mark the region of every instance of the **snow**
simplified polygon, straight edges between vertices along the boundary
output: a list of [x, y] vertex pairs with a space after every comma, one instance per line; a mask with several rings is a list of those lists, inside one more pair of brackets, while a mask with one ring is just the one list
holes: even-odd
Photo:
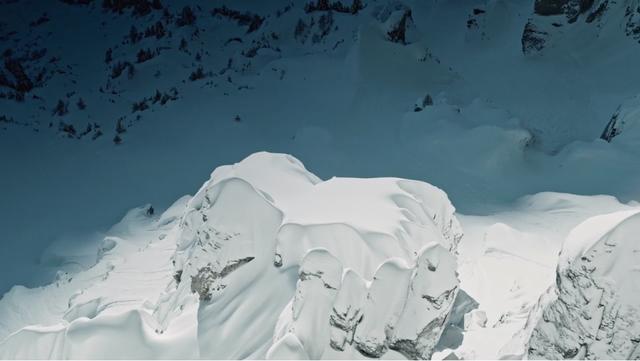
[[[523, 357], [528, 337], [526, 332], [520, 332], [526, 327], [532, 327], [528, 319], [537, 312], [539, 300], [555, 282], [556, 270], [560, 257], [560, 251], [570, 243], [574, 233], [580, 231], [582, 223], [594, 216], [603, 217], [610, 213], [637, 213], [637, 205], [620, 204], [615, 198], [606, 196], [581, 196], [547, 192], [522, 198], [495, 214], [484, 216], [458, 216], [465, 234], [459, 248], [459, 273], [461, 288], [478, 304], [471, 312], [467, 309], [465, 316], [472, 317], [473, 313], [482, 312], [486, 318], [486, 326], [465, 328], [461, 342], [452, 336], [465, 325], [453, 326], [444, 333], [453, 339], [442, 343], [442, 348], [433, 358], [445, 358], [452, 349], [458, 357], [469, 359], [493, 359], [503, 357]], [[601, 228], [595, 227], [603, 232], [607, 227]], [[582, 238], [579, 244], [585, 244]]]
[[636, 335], [640, 332], [638, 327], [637, 300], [640, 284], [634, 274], [638, 272], [638, 245], [636, 239], [640, 219], [637, 209], [632, 211], [621, 211], [590, 218], [579, 225], [570, 233], [560, 255], [555, 285], [541, 298], [536, 311], [531, 314], [528, 328], [522, 333], [530, 333], [527, 352], [529, 357], [540, 358], [575, 357], [593, 359], [622, 359], [634, 357], [637, 353]]
[[[492, 358], [525, 346], [527, 341], [515, 338], [537, 306], [538, 299], [555, 280], [555, 264], [591, 247], [583, 236], [593, 237], [593, 229], [606, 230], [639, 212], [609, 196], [592, 197], [550, 193], [524, 197], [506, 210], [487, 216], [454, 216], [455, 210], [443, 191], [425, 183], [394, 178], [368, 179], [338, 178], [322, 181], [290, 155], [255, 153], [236, 165], [218, 167], [193, 197], [183, 197], [158, 217], [146, 206], [129, 211], [121, 222], [112, 227], [96, 251], [97, 264], [74, 274], [61, 273], [56, 283], [33, 290], [15, 286], [0, 302], [3, 357], [46, 357], [67, 358], [90, 357], [97, 350], [108, 357], [309, 358], [360, 358], [364, 356], [444, 358], [452, 353], [463, 358]], [[472, 300], [471, 309], [453, 307], [460, 286]], [[584, 222], [587, 217], [611, 211], [620, 211]], [[446, 322], [457, 318], [465, 321], [459, 326]], [[456, 341], [455, 332], [463, 332], [463, 339]], [[557, 255], [566, 237], [563, 254]], [[361, 213], [372, 214], [369, 222]], [[24, 347], [32, 342], [41, 346]]]
[[630, 211], [617, 212], [597, 217], [591, 218], [574, 228], [565, 241], [562, 252], [558, 261], [558, 266], [560, 270], [564, 270], [575, 260], [588, 254], [591, 248], [595, 246], [597, 242], [602, 242], [605, 236], [608, 238], [613, 237], [609, 233], [628, 219], [633, 217], [639, 210], [628, 210]]
[[[626, 33], [638, 18], [625, 12], [636, 0], [614, 2], [600, 20], [587, 24], [588, 11], [569, 24], [564, 15], [545, 17], [532, 14], [532, 0], [371, 1], [356, 15], [334, 12], [328, 35], [314, 42], [323, 12], [305, 13], [302, 4], [277, 1], [233, 4], [238, 10], [255, 12], [266, 19], [257, 32], [210, 12], [220, 1], [198, 7], [186, 0], [163, 4], [174, 16], [188, 3], [198, 15], [195, 26], [178, 27], [159, 11], [143, 17], [102, 11], [100, 1], [87, 6], [27, 0], [1, 3], [0, 35], [17, 56], [47, 47], [47, 56], [28, 65], [53, 74], [44, 87], [33, 89], [22, 103], [0, 98], [0, 114], [16, 121], [0, 123], [0, 228], [4, 237], [0, 243], [0, 356], [7, 358], [57, 357], [224, 358], [364, 358], [358, 347], [385, 350], [381, 358], [407, 357], [397, 340], [413, 340], [430, 318], [445, 322], [420, 347], [425, 356], [473, 358], [525, 357], [536, 318], [553, 302], [556, 277], [579, 258], [634, 232], [639, 197], [638, 102], [637, 39]], [[616, 263], [606, 259], [595, 275], [614, 280], [617, 297], [632, 307], [638, 286], [622, 275], [636, 272], [628, 242], [615, 249]], [[134, 60], [138, 50], [159, 48], [160, 56], [135, 65], [135, 77], [109, 77], [114, 63]], [[541, 52], [522, 53], [522, 30], [530, 20], [549, 35]], [[140, 30], [161, 20], [172, 36], [129, 42], [131, 24]], [[88, 123], [101, 125], [103, 137], [72, 139], [58, 129], [59, 120], [75, 126], [79, 133]], [[133, 113], [132, 103], [176, 87], [177, 99]], [[299, 279], [308, 258], [322, 254], [323, 286], [317, 278]], [[390, 42], [387, 34], [410, 7], [406, 44]], [[437, 312], [416, 295], [438, 296], [455, 285], [454, 298]], [[186, 79], [199, 65], [212, 75], [193, 83]], [[51, 115], [58, 99], [68, 102], [69, 115]], [[120, 146], [113, 143], [120, 117], [126, 126]], [[246, 51], [266, 38], [270, 45], [247, 58]], [[45, 12], [50, 21], [34, 27], [28, 25]], [[312, 23], [299, 37], [294, 30], [299, 22]], [[188, 52], [177, 49], [180, 38], [189, 39]], [[600, 140], [604, 130], [616, 128], [615, 137]], [[113, 63], [105, 64], [105, 49], [113, 48]], [[86, 110], [75, 109], [80, 97], [88, 104]], [[386, 325], [394, 325], [396, 334], [387, 338]], [[313, 320], [326, 318], [325, 327], [314, 327]], [[201, 187], [193, 198], [180, 196]], [[124, 210], [134, 208], [114, 227]], [[428, 264], [442, 263], [430, 274]]]
[[[186, 328], [177, 327], [162, 338], [155, 331], [157, 323], [150, 314], [149, 305], [159, 300], [172, 274], [171, 256], [175, 248], [175, 240], [166, 235], [177, 222], [175, 211], [184, 208], [185, 201], [184, 197], [157, 219], [145, 217], [148, 208], [140, 208], [129, 212], [121, 222], [113, 228], [113, 238], [106, 238], [113, 248], [103, 253], [101, 258], [92, 268], [76, 274], [65, 274], [53, 284], [33, 289], [14, 287], [1, 301], [0, 334], [3, 339], [0, 349], [3, 358], [93, 358], [96, 352], [111, 358], [135, 357], [146, 358], [196, 357], [197, 353], [187, 351], [197, 349], [197, 344], [192, 341], [195, 336], [194, 319], [189, 320]], [[178, 352], [177, 345], [185, 347]]]
[[[339, 309], [358, 310], [362, 317], [351, 320], [346, 349], [328, 352], [329, 357], [352, 357], [356, 346], [382, 355], [399, 340], [422, 337], [423, 329], [438, 319], [429, 344], [418, 349], [429, 355], [442, 328], [457, 289], [455, 249], [462, 234], [452, 206], [443, 191], [425, 183], [398, 179], [335, 178], [322, 182], [292, 156], [261, 152], [234, 165], [219, 167], [193, 197], [183, 197], [159, 217], [147, 206], [130, 211], [117, 226], [112, 227], [98, 249], [98, 262], [85, 271], [63, 275], [57, 283], [31, 290], [16, 287], [0, 301], [2, 320], [1, 357], [34, 357], [75, 358], [90, 357], [94, 351], [112, 358], [202, 357], [213, 358], [279, 357], [320, 358], [336, 342], [330, 320]], [[417, 310], [432, 305], [438, 309], [422, 315]], [[389, 336], [387, 332], [398, 323], [398, 332]], [[34, 348], [25, 347], [32, 341], [43, 346]], [[368, 221], [358, 213], [376, 215]], [[316, 206], [315, 213], [300, 204]], [[353, 230], [348, 239], [341, 229]], [[295, 235], [289, 231], [290, 225], [297, 227]]]

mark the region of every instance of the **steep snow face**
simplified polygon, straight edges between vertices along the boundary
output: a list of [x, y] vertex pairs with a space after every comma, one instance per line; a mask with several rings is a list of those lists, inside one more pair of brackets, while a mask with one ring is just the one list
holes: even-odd
[[[264, 356], [267, 346], [274, 342], [268, 354], [275, 358], [289, 353], [299, 358], [321, 358], [329, 348], [352, 355], [355, 350], [378, 358], [401, 341], [408, 340], [407, 352], [429, 356], [443, 329], [444, 322], [457, 290], [455, 251], [461, 232], [452, 207], [443, 192], [427, 184], [397, 179], [333, 179], [323, 182], [308, 172], [295, 158], [259, 153], [234, 166], [218, 168], [191, 202], [185, 218], [176, 263], [182, 279], [177, 291], [198, 292], [201, 301], [198, 315], [199, 337], [212, 341], [200, 344], [201, 357], [229, 358]], [[437, 311], [414, 316], [421, 300], [427, 310], [430, 305]], [[229, 347], [228, 336], [236, 333], [233, 339], [243, 340], [235, 347]], [[276, 319], [281, 310], [276, 336], [272, 339]], [[392, 331], [399, 321], [403, 324], [397, 336]], [[298, 282], [294, 284], [291, 277], [297, 273]], [[428, 276], [436, 270], [441, 277]], [[237, 325], [251, 325], [250, 331]]]
[[183, 199], [157, 219], [150, 208], [142, 208], [126, 217], [102, 245], [98, 263], [86, 271], [64, 277], [55, 284], [32, 290], [16, 288], [0, 301], [1, 329], [0, 356], [4, 358], [74, 358], [90, 356], [151, 358], [158, 357], [251, 358], [275, 357], [330, 358], [381, 357], [388, 353], [413, 358], [429, 358], [442, 333], [458, 290], [456, 251], [462, 233], [452, 205], [443, 191], [425, 183], [392, 178], [372, 179], [334, 178], [324, 182], [306, 170], [298, 160], [288, 155], [257, 153], [237, 164], [217, 168], [193, 198]]
[[[380, 265], [371, 281], [364, 280], [351, 269], [343, 269], [339, 261], [324, 249], [314, 249], [306, 255], [300, 270], [296, 295], [291, 304], [282, 314], [274, 344], [267, 354], [267, 358], [279, 358], [285, 356], [295, 358], [359, 358], [358, 351], [364, 356], [379, 358], [392, 350], [410, 359], [429, 359], [443, 331], [458, 289], [455, 257], [438, 243], [431, 243], [420, 250], [413, 266], [398, 258], [388, 260]], [[303, 346], [293, 350], [289, 348], [293, 339]], [[328, 318], [330, 327], [326, 326]]]
[[576, 227], [569, 235], [560, 254], [555, 287], [542, 297], [537, 310], [533, 311], [529, 321], [531, 332], [527, 353], [529, 358], [560, 359], [572, 358], [585, 359], [633, 359], [640, 356], [640, 278], [638, 274], [640, 267], [638, 232], [640, 228], [640, 213], [637, 209], [593, 217]]

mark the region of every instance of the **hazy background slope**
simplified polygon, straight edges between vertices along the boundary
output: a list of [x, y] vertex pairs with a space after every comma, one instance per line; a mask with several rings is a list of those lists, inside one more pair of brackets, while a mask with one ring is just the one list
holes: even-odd
[[[462, 213], [483, 214], [511, 208], [517, 197], [542, 191], [614, 195], [625, 201], [638, 198], [638, 142], [622, 135], [609, 143], [598, 138], [618, 106], [637, 93], [640, 73], [634, 65], [640, 46], [627, 32], [629, 17], [622, 11], [633, 2], [621, 2], [596, 20], [587, 24], [588, 11], [569, 24], [564, 13], [545, 17], [534, 12], [533, 0], [503, 1], [364, 1], [328, 11], [314, 8], [315, 2], [236, 2], [140, 1], [120, 9], [117, 2], [87, 1], [2, 1], [0, 33], [3, 55], [0, 104], [0, 229], [0, 261], [7, 276], [0, 278], [0, 293], [15, 284], [36, 285], [51, 279], [51, 271], [68, 265], [70, 253], [78, 253], [74, 261], [85, 265], [93, 262], [95, 246], [90, 241], [121, 217], [123, 210], [147, 203], [163, 209], [180, 196], [197, 188], [216, 165], [234, 163], [257, 150], [292, 153], [318, 176], [395, 176], [425, 180], [444, 189]], [[523, 32], [531, 21], [545, 34], [545, 47], [523, 53]], [[402, 27], [404, 39], [393, 36]]]

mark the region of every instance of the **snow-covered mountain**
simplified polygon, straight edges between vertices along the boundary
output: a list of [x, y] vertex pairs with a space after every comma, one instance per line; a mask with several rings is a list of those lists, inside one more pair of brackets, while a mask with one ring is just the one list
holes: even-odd
[[640, 3], [635, 0], [335, 0], [273, 1], [107, 0], [0, 0], [0, 199], [0, 295], [0, 358], [427, 358], [638, 358], [640, 292], [635, 276], [640, 266], [636, 239], [640, 193], [640, 70]]
[[61, 274], [56, 283], [37, 290], [14, 288], [2, 301], [2, 339], [0, 350], [3, 358], [90, 358], [96, 355], [109, 358], [131, 357], [276, 358], [353, 358], [360, 353], [377, 358], [391, 351], [412, 358], [429, 358], [441, 334], [458, 291], [455, 251], [462, 233], [449, 200], [442, 191], [425, 183], [391, 178], [372, 179], [334, 178], [324, 182], [306, 170], [298, 160], [288, 155], [256, 154], [235, 165], [217, 168], [193, 198], [183, 198], [161, 215], [156, 217], [148, 206], [130, 212], [101, 243], [96, 266], [74, 275]]
[[[324, 182], [306, 170], [298, 160], [288, 155], [257, 153], [232, 166], [219, 167], [193, 197], [183, 197], [159, 216], [150, 205], [134, 209], [109, 231], [98, 248], [96, 265], [77, 273], [60, 272], [54, 283], [37, 289], [16, 286], [0, 300], [0, 355], [4, 358], [202, 358], [346, 359], [380, 357], [429, 359], [432, 355], [491, 358], [520, 355], [507, 353], [511, 349], [528, 350], [529, 355], [547, 358], [569, 357], [628, 358], [634, 355], [638, 331], [633, 319], [639, 285], [629, 273], [637, 272], [637, 242], [633, 242], [638, 208], [624, 206], [611, 199], [579, 198], [547, 193], [525, 201], [520, 212], [500, 217], [517, 223], [547, 216], [563, 227], [585, 217], [571, 208], [590, 214], [617, 208], [619, 212], [590, 218], [571, 231], [557, 260], [558, 241], [542, 233], [523, 233], [487, 217], [461, 220], [472, 231], [465, 239], [454, 209], [444, 191], [425, 183], [394, 178], [333, 178]], [[584, 336], [606, 345], [611, 337], [625, 348], [603, 349], [586, 343], [582, 355], [578, 352]], [[554, 278], [554, 263], [559, 261], [557, 287], [561, 301], [548, 301], [555, 289], [542, 294]], [[591, 322], [594, 308], [603, 308], [601, 320]], [[591, 323], [610, 336], [606, 339], [588, 328]], [[544, 323], [527, 332], [542, 312]], [[549, 233], [567, 233], [566, 228]]]

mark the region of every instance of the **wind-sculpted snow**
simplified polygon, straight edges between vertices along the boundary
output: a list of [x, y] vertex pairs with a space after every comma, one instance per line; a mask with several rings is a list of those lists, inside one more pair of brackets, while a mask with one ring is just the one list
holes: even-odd
[[462, 235], [454, 210], [444, 192], [425, 183], [391, 178], [369, 179], [333, 178], [324, 182], [306, 170], [299, 161], [288, 155], [257, 153], [237, 164], [217, 168], [193, 198], [184, 198], [158, 218], [148, 206], [131, 212], [107, 237], [98, 251], [98, 262], [92, 267], [76, 274], [62, 275], [57, 283], [33, 290], [16, 287], [0, 301], [0, 357], [5, 358], [248, 358], [345, 358], [380, 357], [390, 354], [412, 358], [430, 358], [441, 336], [458, 289], [456, 250]]
[[[200, 282], [202, 271], [212, 275], [210, 285], [195, 287], [201, 300], [198, 317], [199, 337], [213, 341], [201, 344], [200, 351], [203, 357], [263, 357], [267, 348], [269, 356], [307, 358], [337, 357], [335, 352], [345, 352], [352, 357], [354, 351], [379, 358], [390, 348], [397, 348], [411, 357], [428, 357], [438, 340], [457, 288], [454, 251], [461, 236], [460, 228], [453, 214], [453, 208], [442, 191], [423, 183], [394, 179], [333, 179], [323, 182], [305, 170], [298, 161], [288, 156], [275, 156], [262, 153], [252, 156], [236, 166], [219, 168], [193, 199], [184, 219], [180, 250], [176, 258], [177, 267], [184, 265], [180, 279], [192, 284], [189, 289], [181, 284], [179, 290], [194, 290], [194, 281]], [[251, 261], [225, 277], [219, 276], [228, 265], [250, 257]], [[237, 339], [246, 339], [236, 347], [229, 347], [228, 338], [231, 331]], [[436, 312], [415, 316], [417, 306], [428, 310], [431, 303]], [[223, 331], [230, 323], [251, 325], [250, 331], [242, 327]], [[400, 320], [403, 326], [397, 336], [390, 332]], [[426, 273], [437, 271], [441, 279], [430, 279]], [[237, 301], [240, 311], [227, 311]]]
[[638, 232], [640, 228], [640, 214], [637, 209], [593, 217], [576, 227], [569, 235], [562, 250], [557, 271], [556, 284], [541, 300], [537, 309], [533, 311], [528, 322], [531, 334], [527, 352], [529, 358], [559, 359], [575, 358], [580, 359], [637, 359], [640, 355], [640, 278], [638, 274], [640, 267]]
[[[341, 263], [325, 249], [317, 248], [307, 253], [300, 269], [296, 295], [291, 304], [283, 311], [277, 328], [276, 341], [269, 351], [268, 357], [316, 358], [357, 357], [356, 350], [367, 357], [382, 357], [390, 348], [411, 359], [429, 359], [441, 335], [458, 287], [455, 257], [439, 244], [431, 243], [421, 250], [414, 266], [410, 266], [402, 259], [391, 259], [380, 265], [371, 281], [367, 282], [351, 269], [342, 269]], [[292, 340], [304, 346], [291, 351]], [[343, 356], [336, 352], [346, 352]]]
[[76, 274], [60, 274], [56, 282], [40, 288], [28, 289], [17, 285], [0, 300], [0, 358], [36, 359], [45, 358], [57, 359], [78, 358], [154, 358], [197, 357], [197, 339], [192, 324], [195, 320], [182, 321], [189, 318], [186, 312], [173, 322], [179, 326], [163, 332], [153, 312], [171, 278], [173, 268], [170, 260], [175, 248], [175, 227], [185, 204], [186, 197], [178, 201], [160, 217], [151, 217], [148, 207], [137, 208], [129, 212], [120, 223], [113, 227], [97, 251], [100, 257], [94, 266]]

